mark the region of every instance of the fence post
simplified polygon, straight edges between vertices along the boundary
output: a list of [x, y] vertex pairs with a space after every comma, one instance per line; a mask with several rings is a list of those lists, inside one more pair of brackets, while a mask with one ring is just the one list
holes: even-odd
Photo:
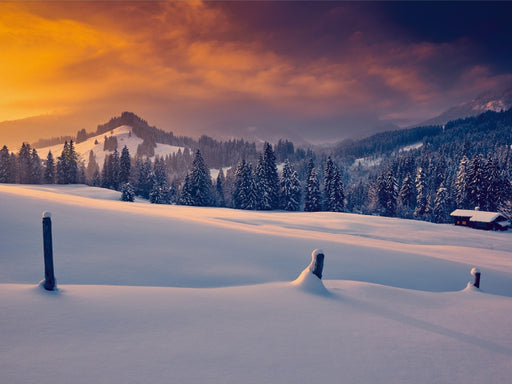
[[42, 224], [43, 228], [43, 243], [44, 257], [45, 275], [45, 279], [43, 287], [49, 291], [54, 291], [56, 288], [54, 272], [53, 257], [52, 232], [51, 212], [43, 212]]
[[472, 268], [471, 273], [474, 277], [474, 281], [473, 285], [477, 288], [479, 288], [480, 284], [480, 279], [481, 273], [479, 269], [477, 268]]

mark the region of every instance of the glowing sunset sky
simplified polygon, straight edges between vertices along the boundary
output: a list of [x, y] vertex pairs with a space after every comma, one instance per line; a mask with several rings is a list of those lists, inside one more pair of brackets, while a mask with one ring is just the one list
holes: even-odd
[[[18, 2], [0, 2], [0, 121], [17, 120], [40, 115], [60, 115], [68, 130], [55, 126], [63, 134], [74, 134], [82, 126], [89, 130], [126, 110], [134, 112], [160, 128], [180, 134], [228, 135], [279, 129], [293, 131], [307, 138], [326, 139], [339, 138], [387, 123], [406, 125], [427, 119], [490, 88], [512, 80], [512, 45], [510, 27], [512, 4], [508, 2], [493, 3], [281, 2], [115, 2], [111, 1], [71, 2]], [[3, 130], [0, 134], [0, 143], [22, 133]], [[57, 133], [40, 131], [38, 136], [49, 136]]]

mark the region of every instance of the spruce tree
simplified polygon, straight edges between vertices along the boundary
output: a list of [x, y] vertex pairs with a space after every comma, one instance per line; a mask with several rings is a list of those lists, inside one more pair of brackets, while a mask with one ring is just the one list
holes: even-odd
[[96, 161], [96, 159], [93, 151], [91, 150], [90, 149], [88, 163], [86, 170], [86, 176], [88, 180], [93, 181], [95, 173], [99, 171], [99, 167]]
[[318, 180], [316, 171], [314, 167], [312, 159], [310, 159], [308, 165], [308, 172], [305, 189], [304, 196], [304, 212], [316, 212], [321, 210], [321, 198], [320, 185]]
[[192, 196], [192, 191], [190, 179], [190, 175], [187, 173], [183, 184], [178, 202], [180, 205], [193, 206], [194, 202]]
[[280, 208], [284, 210], [291, 211], [295, 211], [299, 210], [301, 201], [301, 189], [300, 182], [295, 171], [292, 166], [286, 158], [284, 165], [282, 174], [280, 182], [280, 188], [279, 192], [280, 198]]
[[217, 205], [220, 207], [225, 207], [226, 203], [225, 198], [224, 185], [225, 181], [225, 177], [222, 168], [219, 171], [216, 181], [215, 190], [216, 188]]
[[256, 193], [258, 202], [257, 205], [257, 209], [268, 210], [277, 209], [279, 206], [279, 178], [277, 170], [275, 154], [270, 143], [266, 142], [264, 144], [263, 153], [258, 160], [255, 172]]
[[129, 183], [124, 183], [121, 188], [122, 195], [121, 193], [121, 199], [122, 201], [133, 202], [135, 198], [135, 195], [134, 190], [130, 183], [128, 182]]
[[120, 160], [119, 179], [119, 183], [123, 184], [128, 182], [130, 179], [131, 163], [130, 154], [126, 144], [122, 150]]
[[398, 201], [397, 206], [400, 213], [399, 216], [405, 218], [411, 218], [413, 212], [415, 207], [416, 199], [416, 193], [415, 186], [410, 173], [408, 173], [405, 177], [402, 182], [402, 186], [398, 195]]
[[327, 159], [324, 171], [324, 195], [325, 207], [327, 211], [338, 212], [342, 212], [344, 208], [344, 190], [339, 170], [333, 162], [330, 156]]
[[206, 165], [199, 149], [196, 152], [192, 165], [192, 169], [190, 174], [191, 192], [193, 201], [195, 206], [208, 206], [212, 205], [212, 184], [210, 172]]
[[434, 202], [433, 213], [433, 219], [435, 223], [447, 223], [451, 220], [449, 215], [451, 210], [448, 192], [444, 186], [442, 182], [441, 185], [437, 190]]
[[41, 183], [42, 175], [42, 168], [41, 161], [35, 148], [32, 149], [31, 158], [31, 178], [30, 182], [33, 184], [39, 184]]
[[468, 200], [471, 208], [478, 207], [485, 209], [486, 203], [487, 186], [487, 182], [485, 173], [484, 160], [481, 154], [476, 154], [473, 158], [469, 166], [468, 171]]
[[429, 206], [427, 193], [426, 182], [423, 170], [421, 167], [418, 167], [417, 173], [415, 181], [417, 194], [416, 203], [416, 207], [414, 212], [414, 216], [419, 219], [423, 218], [427, 215]]
[[257, 208], [257, 200], [255, 191], [256, 187], [251, 165], [244, 160], [242, 160], [236, 167], [234, 185], [232, 198], [234, 207], [238, 209], [253, 210]]
[[32, 169], [31, 153], [31, 149], [29, 144], [23, 143], [18, 154], [18, 179], [20, 184], [27, 184], [31, 183]]
[[49, 150], [45, 163], [45, 167], [43, 176], [43, 180], [45, 184], [53, 184], [55, 181], [55, 164], [52, 152], [50, 151]]
[[0, 151], [0, 183], [9, 183], [10, 181], [10, 156], [9, 152], [8, 147], [4, 145]]
[[456, 208], [461, 209], [466, 209], [470, 208], [470, 204], [468, 198], [468, 170], [469, 162], [468, 158], [464, 155], [460, 162], [459, 167], [456, 178], [454, 183], [455, 193], [455, 200]]

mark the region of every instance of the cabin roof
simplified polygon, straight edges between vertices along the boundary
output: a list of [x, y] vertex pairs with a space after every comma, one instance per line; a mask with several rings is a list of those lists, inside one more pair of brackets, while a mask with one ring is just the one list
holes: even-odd
[[500, 213], [496, 212], [491, 212], [475, 210], [471, 210], [457, 209], [450, 214], [450, 216], [461, 217], [469, 217], [469, 220], [473, 222], [491, 223], [498, 218], [504, 216]]

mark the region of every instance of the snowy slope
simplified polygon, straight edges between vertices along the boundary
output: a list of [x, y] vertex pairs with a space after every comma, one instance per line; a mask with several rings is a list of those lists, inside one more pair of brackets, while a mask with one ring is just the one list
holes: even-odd
[[[92, 137], [81, 143], [75, 144], [75, 149], [86, 167], [88, 164], [90, 151], [92, 150], [95, 155], [97, 164], [102, 168], [106, 155], [114, 153], [112, 151], [104, 151], [104, 136], [116, 136], [118, 141], [118, 150], [119, 155], [126, 144], [132, 158], [136, 155], [138, 145], [144, 141], [132, 133], [132, 127], [123, 125], [104, 135]], [[63, 144], [59, 144], [51, 147], [37, 148], [38, 153], [41, 159], [46, 159], [50, 149], [55, 159], [62, 153], [63, 148]], [[155, 150], [155, 154], [161, 157], [170, 154], [178, 152], [181, 147], [157, 143]], [[98, 144], [94, 144], [97, 140]]]
[[[26, 383], [144, 383], [433, 383], [507, 383], [512, 372], [512, 329], [509, 322], [512, 311], [512, 233], [485, 232], [445, 225], [377, 217], [329, 213], [247, 212], [228, 209], [151, 205], [145, 202], [122, 203], [117, 192], [81, 186], [36, 186], [0, 185], [0, 247], [0, 331], [2, 335], [0, 366], [2, 381]], [[52, 211], [56, 274], [59, 292], [47, 293], [36, 285], [43, 277], [41, 227], [41, 212]], [[326, 255], [323, 284], [310, 275], [301, 275], [314, 248], [322, 248]], [[474, 265], [482, 271], [482, 291], [467, 286]]]

